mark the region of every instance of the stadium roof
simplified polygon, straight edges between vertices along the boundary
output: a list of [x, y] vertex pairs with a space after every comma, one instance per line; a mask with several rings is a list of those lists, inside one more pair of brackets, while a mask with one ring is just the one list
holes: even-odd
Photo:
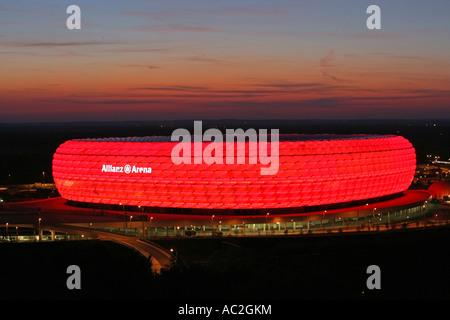
[[432, 184], [428, 189], [428, 190], [433, 196], [433, 197], [442, 199], [445, 195], [446, 196], [450, 195], [450, 182], [448, 181], [440, 180], [442, 181], [437, 181]]
[[[394, 137], [394, 135], [371, 135], [367, 134], [349, 135], [325, 134], [279, 134], [279, 141], [289, 141], [293, 142], [298, 141], [327, 141], [339, 140], [372, 139]], [[76, 141], [107, 142], [180, 142], [176, 140], [172, 141], [170, 136], [145, 136], [141, 137], [117, 137], [95, 138], [73, 139]], [[268, 134], [268, 141], [270, 141], [270, 134]], [[191, 138], [195, 136], [192, 134]]]

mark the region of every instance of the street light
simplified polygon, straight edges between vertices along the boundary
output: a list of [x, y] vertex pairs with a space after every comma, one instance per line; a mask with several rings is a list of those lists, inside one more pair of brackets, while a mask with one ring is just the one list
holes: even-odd
[[41, 225], [40, 227], [41, 222], [41, 218], [38, 219], [38, 224], [39, 228], [38, 226], [39, 241], [43, 240], [42, 239], [41, 232]]
[[150, 224], [151, 236], [153, 236], [153, 230], [152, 225], [153, 217], [151, 217], [150, 220]]

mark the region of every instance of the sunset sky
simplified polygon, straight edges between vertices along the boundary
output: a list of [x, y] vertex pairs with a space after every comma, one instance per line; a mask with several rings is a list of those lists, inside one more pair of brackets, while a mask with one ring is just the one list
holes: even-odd
[[[60, 1], [10, 1], [0, 0], [0, 122], [100, 120], [251, 119], [450, 118], [450, 2], [438, 0], [420, 1], [360, 1], [292, 1], [233, 1], [174, 1], [166, 0], [90, 1], [82, 0]], [[81, 9], [81, 30], [67, 30], [66, 25], [66, 7], [76, 3]], [[381, 7], [381, 30], [368, 30], [366, 9], [371, 3]]]

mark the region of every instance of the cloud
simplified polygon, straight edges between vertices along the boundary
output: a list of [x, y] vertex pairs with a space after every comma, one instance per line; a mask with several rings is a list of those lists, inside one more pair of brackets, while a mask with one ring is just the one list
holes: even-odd
[[135, 31], [152, 32], [208, 32], [224, 32], [224, 30], [208, 27], [192, 26], [188, 25], [176, 24], [168, 24], [164, 25], [151, 25], [135, 27], [128, 28]]
[[184, 91], [182, 92], [189, 91], [204, 91], [209, 89], [208, 87], [202, 86], [195, 86], [177, 85], [173, 85], [171, 86], [164, 86], [146, 87], [142, 87], [130, 88], [127, 90], [146, 90], [167, 91]]
[[68, 58], [78, 56], [88, 56], [88, 54], [84, 52], [80, 53], [81, 52], [63, 51], [65, 52], [51, 53], [44, 53], [28, 50], [26, 51], [0, 51], [0, 55], [7, 55], [14, 56], [21, 55], [35, 57], [56, 58]]
[[294, 89], [303, 88], [320, 87], [324, 85], [321, 83], [296, 83], [284, 82], [280, 82], [278, 83], [260, 84], [256, 84], [252, 86], [261, 87], [266, 87], [284, 89]]
[[222, 16], [227, 15], [261, 15], [265, 16], [270, 15], [284, 15], [290, 12], [286, 10], [282, 10], [277, 7], [269, 8], [244, 7], [222, 7], [220, 8], [215, 8], [187, 9], [187, 11], [192, 13], [207, 14], [218, 15]]
[[189, 17], [198, 18], [207, 15], [217, 15], [221, 17], [226, 16], [235, 16], [239, 15], [252, 16], [262, 16], [285, 15], [289, 13], [289, 11], [280, 9], [278, 5], [270, 8], [234, 6], [235, 7], [203, 8], [177, 8], [177, 10], [164, 10], [124, 11], [120, 12], [120, 15], [155, 21], [156, 19], [161, 20], [176, 19], [183, 15], [184, 18]]
[[322, 72], [322, 75], [325, 77], [327, 77], [335, 81], [336, 82], [340, 83], [345, 82], [350, 82], [352, 81], [342, 79], [333, 75], [330, 74], [326, 72]]
[[136, 104], [141, 105], [163, 103], [169, 102], [165, 100], [153, 99], [144, 99], [122, 98], [99, 98], [93, 97], [91, 98], [72, 98], [54, 99], [56, 100], [50, 99], [42, 99], [39, 101], [48, 103], [51, 102], [57, 102], [71, 104], [100, 105], [98, 104], [105, 105], [132, 105]]
[[343, 56], [350, 58], [365, 58], [369, 57], [373, 58], [374, 57], [378, 57], [390, 59], [399, 59], [412, 60], [423, 61], [427, 60], [424, 57], [411, 55], [404, 55], [386, 52], [366, 52], [368, 53], [354, 54], [344, 54]]
[[82, 46], [86, 46], [109, 45], [113, 45], [117, 44], [117, 42], [97, 41], [84, 41], [80, 42], [23, 42], [5, 43], [2, 45], [9, 47], [45, 47], [43, 48], [52, 47], [63, 47]]
[[222, 60], [211, 58], [209, 58], [201, 56], [193, 56], [195, 57], [190, 57], [185, 60], [187, 60], [193, 62], [214, 63], [221, 63], [225, 62]]
[[248, 85], [244, 87], [240, 85], [238, 89], [216, 89], [204, 86], [186, 86], [182, 85], [162, 86], [139, 87], [127, 88], [131, 91], [152, 91], [152, 97], [156, 94], [160, 96], [169, 97], [165, 92], [170, 92], [170, 97], [174, 98], [188, 97], [193, 98], [205, 98], [213, 100], [220, 98], [237, 98], [272, 97], [275, 95], [289, 95], [296, 94], [300, 95], [307, 94], [328, 94], [333, 91], [345, 88], [346, 87], [321, 83], [299, 83], [281, 82], [279, 83], [268, 83]]
[[118, 65], [118, 67], [129, 68], [142, 68], [153, 69], [157, 69], [161, 67], [152, 65], [138, 64], [121, 64], [123, 65]]
[[15, 13], [30, 13], [34, 11], [30, 10], [20, 9], [7, 7], [0, 5], [0, 12]]
[[334, 50], [329, 50], [329, 52], [323, 57], [319, 60], [319, 65], [322, 67], [334, 67], [335, 65], [335, 55]]
[[132, 95], [136, 96], [138, 93], [142, 97], [149, 96], [144, 92], [149, 91], [152, 98], [159, 97], [167, 99], [172, 99], [189, 98], [192, 102], [192, 99], [205, 99], [211, 101], [222, 99], [227, 101], [239, 99], [248, 101], [257, 98], [266, 98], [272, 100], [276, 97], [281, 97], [285, 96], [289, 99], [296, 97], [302, 100], [306, 95], [321, 96], [325, 95], [329, 96], [336, 92], [343, 92], [346, 90], [352, 92], [352, 88], [340, 85], [332, 85], [325, 83], [307, 82], [303, 83], [283, 82], [274, 82], [272, 83], [263, 83], [240, 85], [235, 88], [228, 88], [220, 89], [204, 86], [194, 86], [178, 85], [160, 86], [156, 85], [137, 87], [131, 87], [126, 90], [137, 92]]
[[370, 38], [375, 39], [394, 39], [405, 38], [406, 35], [401, 33], [390, 32], [376, 33], [368, 31], [367, 33], [347, 33], [337, 34], [337, 36], [353, 38], [357, 38], [370, 39]]

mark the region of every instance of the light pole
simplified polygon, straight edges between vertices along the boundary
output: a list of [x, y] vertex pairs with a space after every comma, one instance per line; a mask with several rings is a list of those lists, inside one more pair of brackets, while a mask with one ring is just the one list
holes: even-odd
[[322, 228], [322, 232], [324, 232], [324, 226], [323, 223], [324, 225], [323, 219], [324, 221], [324, 214], [328, 211], [324, 210], [322, 216], [321, 224]]
[[128, 225], [127, 223], [127, 219], [124, 209], [124, 204], [121, 203], [123, 202], [119, 202], [119, 205], [122, 206], [122, 214], [123, 212], [122, 217], [124, 218], [125, 222], [125, 233]]
[[41, 232], [41, 225], [40, 227], [41, 223], [41, 218], [38, 219], [38, 224], [39, 228], [38, 226], [39, 241], [43, 240], [42, 239]]
[[42, 172], [43, 180], [43, 184], [45, 184], [45, 172]]
[[[134, 216], [130, 215], [129, 219], [130, 223], [130, 228], [132, 228], [131, 225], [132, 217]], [[127, 230], [124, 231], [127, 232]]]
[[267, 219], [270, 213], [268, 213], [270, 212], [266, 213], [266, 222], [265, 225], [266, 233], [267, 235], [268, 231]]
[[153, 236], [153, 229], [152, 225], [153, 217], [151, 217], [150, 220], [150, 224], [151, 236]]
[[388, 223], [387, 224], [389, 230], [390, 227], [390, 212], [387, 213], [388, 219]]

